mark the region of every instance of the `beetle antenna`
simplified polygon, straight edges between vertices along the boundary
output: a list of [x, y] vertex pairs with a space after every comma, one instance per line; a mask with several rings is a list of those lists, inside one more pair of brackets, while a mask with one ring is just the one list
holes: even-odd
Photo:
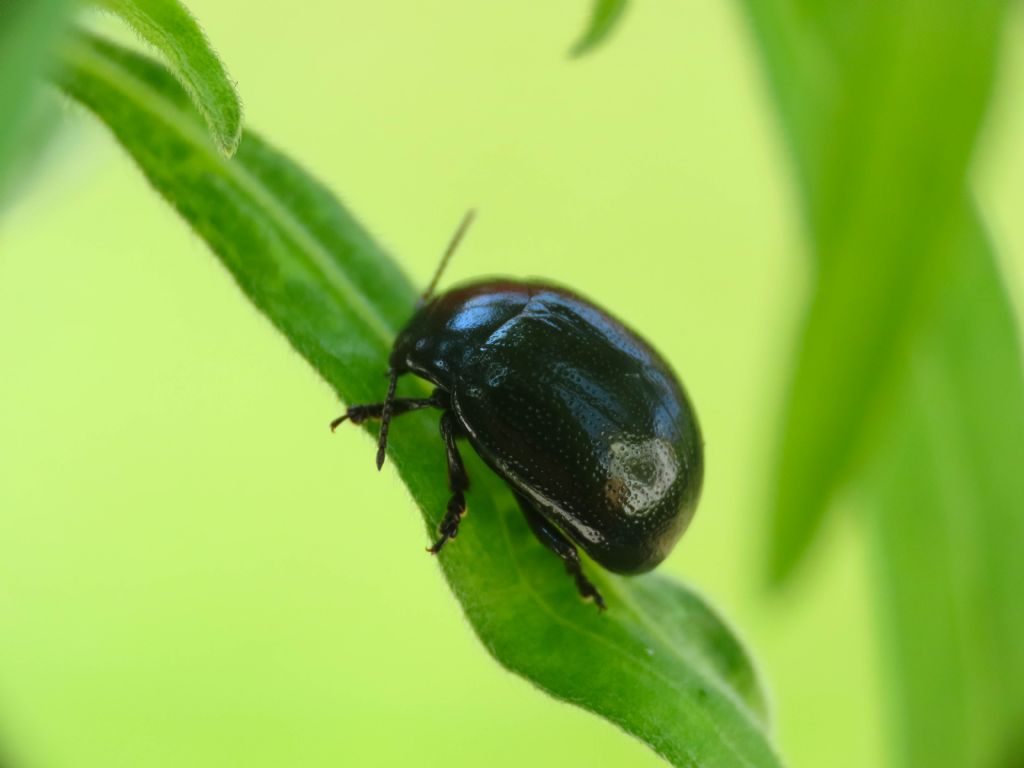
[[427, 288], [421, 298], [421, 303], [426, 303], [431, 297], [442, 274], [446, 268], [452, 256], [465, 234], [476, 215], [475, 209], [469, 209], [464, 216], [449, 244]]
[[392, 415], [398, 375], [397, 371], [392, 368], [389, 372], [389, 384], [382, 410], [378, 444], [378, 449], [376, 457], [376, 465], [379, 471], [384, 463], [388, 436], [389, 427]]

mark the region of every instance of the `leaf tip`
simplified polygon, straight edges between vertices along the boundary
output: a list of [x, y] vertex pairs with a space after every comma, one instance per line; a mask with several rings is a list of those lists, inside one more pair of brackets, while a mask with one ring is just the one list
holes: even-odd
[[577, 59], [591, 52], [602, 44], [608, 37], [619, 22], [627, 7], [627, 0], [595, 0], [588, 26], [582, 35], [569, 51], [569, 58]]
[[241, 115], [232, 129], [223, 133], [215, 131], [213, 133], [215, 142], [221, 154], [227, 159], [233, 157], [237, 151], [243, 137], [243, 130], [242, 128]]
[[227, 106], [220, 118], [221, 125], [217, 125], [213, 115], [204, 115], [219, 150], [224, 157], [230, 159], [238, 150], [244, 135], [244, 108], [238, 93], [237, 82], [227, 78], [226, 70], [224, 70], [225, 77], [229, 86], [230, 92], [225, 100]]

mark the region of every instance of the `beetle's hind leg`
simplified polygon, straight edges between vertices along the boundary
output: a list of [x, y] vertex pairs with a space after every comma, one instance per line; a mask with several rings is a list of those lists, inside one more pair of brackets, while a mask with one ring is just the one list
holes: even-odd
[[541, 543], [563, 560], [567, 573], [573, 577], [580, 596], [586, 600], [592, 599], [600, 611], [604, 611], [606, 607], [600, 592], [587, 578], [583, 572], [581, 562], [576, 547], [564, 535], [561, 531], [534, 509], [529, 500], [520, 495], [516, 494], [521, 509], [531, 530]]
[[469, 481], [462, 459], [455, 441], [456, 435], [456, 423], [451, 411], [445, 411], [440, 418], [440, 431], [445, 444], [449, 484], [452, 494], [448, 503], [446, 513], [438, 529], [440, 538], [427, 550], [433, 554], [437, 554], [449, 539], [453, 539], [457, 536], [459, 525], [466, 512], [466, 505], [464, 493], [469, 487]]

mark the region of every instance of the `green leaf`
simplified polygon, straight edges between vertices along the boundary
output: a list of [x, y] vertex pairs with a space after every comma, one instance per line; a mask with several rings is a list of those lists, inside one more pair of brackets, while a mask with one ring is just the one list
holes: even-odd
[[898, 407], [862, 489], [880, 499], [873, 513], [888, 618], [895, 630], [893, 652], [902, 678], [894, 688], [899, 708], [900, 745], [906, 765], [1008, 767], [1022, 764], [1020, 736], [1024, 733], [1024, 611], [1019, 594], [1024, 581], [1024, 474], [1020, 470], [1024, 463], [1024, 380], [1019, 357], [1012, 353], [1018, 342], [1016, 324], [991, 253], [976, 219], [966, 206], [949, 244], [954, 260], [953, 276], [942, 291], [941, 309], [922, 332], [909, 362], [909, 376], [897, 398]]
[[179, 0], [91, 0], [95, 5], [119, 16], [147, 43], [163, 57], [204, 118], [221, 152], [230, 157], [236, 150], [242, 135], [242, 108], [234, 86], [224, 66], [210, 45], [196, 20]]
[[627, 7], [627, 0], [594, 0], [591, 15], [587, 29], [571, 50], [570, 54], [576, 58], [590, 52], [606, 40], [621, 19]]
[[[656, 574], [627, 580], [602, 573], [590, 563], [589, 572], [605, 595], [609, 609], [604, 615], [578, 599], [559, 562], [533, 540], [506, 487], [472, 455], [466, 463], [474, 483], [468, 499], [472, 513], [456, 541], [438, 557], [446, 577], [479, 638], [498, 661], [551, 694], [610, 719], [679, 766], [779, 766], [765, 734], [765, 702], [753, 668], [742, 646], [720, 618], [692, 590]], [[82, 36], [68, 50], [60, 85], [106, 123], [156, 188], [205, 239], [247, 295], [346, 402], [372, 402], [381, 399], [388, 352], [397, 330], [412, 312], [417, 291], [330, 192], [267, 143], [247, 131], [234, 158], [227, 161], [213, 150], [183, 92], [161, 67], [144, 58], [96, 38]], [[427, 529], [434, 531], [449, 497], [436, 415], [422, 412], [405, 416], [393, 426], [389, 455], [422, 510]], [[366, 472], [372, 472], [373, 451], [368, 442]], [[421, 383], [409, 382], [409, 393], [427, 391]]]
[[29, 109], [34, 91], [38, 85], [37, 79], [65, 26], [64, 20], [68, 4], [67, 0], [0, 0], [0, 116], [0, 192], [6, 191], [10, 176], [5, 172], [11, 163], [17, 147], [21, 147], [29, 131]]
[[821, 155], [808, 158], [808, 208], [819, 267], [817, 287], [806, 318], [788, 404], [774, 509], [772, 575], [779, 581], [789, 576], [808, 548], [838, 487], [842, 485], [866, 445], [872, 445], [895, 379], [902, 376], [902, 358], [934, 304], [936, 291], [948, 280], [947, 222], [960, 205], [967, 165], [990, 91], [1004, 4], [996, 2], [914, 0], [897, 4], [841, 5], [842, 26], [823, 25], [807, 32], [831, 44], [834, 86], [822, 94], [819, 134], [830, 136], [827, 145], [801, 148]]
[[810, 546], [835, 493], [852, 486], [872, 513], [881, 598], [886, 614], [900, 763], [907, 766], [1005, 768], [1024, 764], [1024, 609], [1018, 594], [1024, 581], [1024, 474], [1024, 390], [1018, 330], [995, 260], [965, 189], [969, 159], [990, 93], [1006, 3], [950, 0], [852, 5], [838, 0], [745, 0], [761, 46], [796, 167], [817, 263], [817, 283], [803, 331], [797, 371], [791, 393], [774, 523], [772, 572], [777, 581], [788, 577]]

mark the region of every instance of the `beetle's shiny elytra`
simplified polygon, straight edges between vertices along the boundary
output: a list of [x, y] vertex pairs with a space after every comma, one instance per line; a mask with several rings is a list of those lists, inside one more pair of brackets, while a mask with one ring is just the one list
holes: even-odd
[[[452, 496], [431, 552], [437, 552], [457, 534], [469, 484], [455, 439], [465, 437], [481, 457], [511, 488], [536, 538], [562, 558], [581, 595], [605, 607], [600, 594], [584, 575], [574, 543], [608, 571], [630, 574], [651, 570], [667, 556], [692, 519], [701, 489], [703, 473], [702, 441], [695, 416], [683, 389], [668, 365], [644, 340], [600, 308], [564, 288], [537, 282], [486, 280], [459, 286], [425, 302], [397, 337], [390, 358], [390, 386], [383, 404], [352, 406], [332, 427], [347, 419], [359, 423], [370, 418], [383, 418], [377, 464], [382, 464], [390, 418], [426, 406], [440, 409]], [[408, 372], [427, 380], [437, 388], [429, 399], [394, 398], [396, 378]], [[449, 250], [446, 260], [468, 222], [468, 217]]]

